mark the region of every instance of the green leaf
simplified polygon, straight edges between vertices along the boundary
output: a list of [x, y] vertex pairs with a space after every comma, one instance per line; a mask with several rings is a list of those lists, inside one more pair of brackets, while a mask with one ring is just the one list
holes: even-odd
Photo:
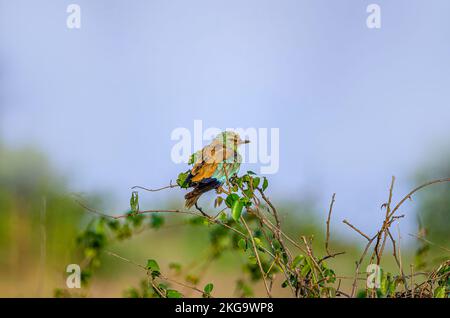
[[262, 243], [260, 239], [256, 237], [254, 237], [254, 241], [256, 246], [258, 247], [262, 246]]
[[178, 273], [180, 273], [182, 268], [180, 264], [179, 263], [175, 263], [173, 262], [169, 264], [169, 268], [172, 269]]
[[292, 267], [295, 268], [301, 264], [302, 264], [305, 259], [305, 256], [303, 255], [299, 255], [295, 257], [292, 263]]
[[259, 250], [264, 253], [266, 252], [264, 248], [263, 244], [260, 238], [256, 237], [254, 237], [254, 241], [257, 248]]
[[215, 208], [219, 207], [222, 203], [223, 202], [223, 198], [220, 196], [219, 196], [215, 199], [214, 206]]
[[151, 259], [150, 258], [147, 262], [147, 269], [148, 269], [152, 271], [160, 271], [160, 268], [158, 264], [155, 260]]
[[253, 188], [257, 188], [258, 187], [260, 183], [260, 179], [259, 177], [255, 177], [253, 180]]
[[119, 240], [125, 239], [131, 237], [132, 233], [132, 229], [131, 229], [129, 224], [127, 223], [126, 223], [117, 231], [116, 236]]
[[253, 204], [252, 203], [251, 199], [246, 197], [241, 197], [243, 198], [240, 198], [241, 203], [246, 207], [249, 207]]
[[305, 264], [302, 269], [301, 271], [301, 275], [304, 277], [306, 277], [306, 275], [310, 272], [311, 268], [309, 264]]
[[110, 229], [114, 231], [118, 230], [118, 229], [120, 226], [120, 222], [118, 220], [114, 219], [112, 220], [108, 220], [107, 224]]
[[265, 191], [267, 189], [268, 185], [268, 181], [266, 177], [264, 177], [263, 185], [262, 186], [262, 190]]
[[153, 278], [159, 276], [160, 274], [160, 268], [158, 264], [155, 260], [151, 259], [150, 258], [147, 262], [147, 269], [150, 271]]
[[138, 207], [136, 211], [130, 211], [127, 216], [126, 219], [126, 221], [130, 223], [131, 225], [135, 227], [139, 227], [142, 223], [144, 219], [144, 216], [139, 214], [138, 213]]
[[193, 154], [189, 157], [188, 164], [191, 165], [195, 162], [195, 153]]
[[249, 263], [253, 265], [259, 264], [258, 263], [257, 258], [254, 256], [250, 256], [249, 259]]
[[247, 171], [247, 174], [252, 175], [256, 175], [256, 173], [252, 171]]
[[176, 181], [178, 185], [182, 188], [188, 188], [188, 183], [187, 185], [186, 180], [190, 173], [189, 169], [188, 171], [184, 172], [179, 174], [177, 179]]
[[328, 268], [323, 271], [324, 276], [328, 279], [326, 281], [329, 283], [334, 283], [336, 281], [336, 277], [335, 272], [331, 269]]
[[239, 221], [243, 209], [243, 205], [241, 201], [239, 200], [235, 200], [237, 201], [234, 201], [232, 209], [232, 214], [231, 212], [232, 217], [235, 221]]
[[450, 265], [446, 266], [445, 266], [439, 270], [439, 274], [445, 274], [449, 272], [450, 272]]
[[224, 222], [224, 223], [228, 221], [228, 217], [226, 212], [222, 211], [219, 216], [219, 220], [222, 222]]
[[204, 220], [205, 218], [198, 216], [194, 216], [190, 218], [188, 222], [190, 223], [188, 224], [195, 225], [202, 225], [204, 224]]
[[306, 260], [307, 263], [309, 268], [310, 268], [312, 275], [312, 279], [315, 284], [317, 282], [317, 278], [314, 270], [314, 266], [310, 257], [307, 257]]
[[184, 296], [181, 293], [175, 290], [168, 289], [166, 294], [167, 298], [181, 298]]
[[138, 193], [137, 191], [133, 191], [130, 200], [130, 205], [132, 213], [137, 213], [139, 209], [139, 200]]
[[434, 292], [434, 297], [437, 298], [445, 298], [446, 292], [446, 288], [445, 286], [441, 286], [437, 288], [436, 288]]
[[214, 287], [215, 286], [211, 283], [209, 283], [204, 287], [204, 291], [206, 294], [210, 294], [212, 291]]
[[245, 298], [254, 296], [253, 295], [253, 289], [247, 284], [243, 281], [244, 280], [239, 279], [236, 284], [236, 287], [237, 291], [240, 291], [240, 293], [239, 297]]
[[187, 275], [185, 278], [186, 281], [194, 285], [197, 285], [200, 279], [198, 279], [200, 278], [194, 275]]
[[163, 216], [156, 214], [152, 214], [150, 220], [150, 224], [151, 228], [157, 229], [164, 225], [164, 222], [165, 220]]
[[277, 240], [273, 240], [272, 244], [275, 251], [277, 252], [281, 252], [282, 247], [279, 241]]
[[397, 287], [397, 283], [395, 279], [391, 281], [390, 280], [387, 292], [387, 296], [394, 295], [395, 293], [395, 291]]
[[253, 191], [249, 188], [244, 190], [243, 191], [244, 195], [248, 197], [248, 198], [252, 198], [253, 196]]
[[235, 201], [239, 200], [239, 196], [237, 194], [233, 193], [229, 195], [228, 195], [225, 201], [225, 202], [227, 206], [227, 207], [232, 208], [234, 204]]
[[388, 291], [389, 285], [388, 275], [383, 271], [382, 273], [380, 285], [380, 291], [382, 294], [383, 295], [387, 295]]
[[246, 239], [242, 238], [238, 241], [238, 245], [242, 250], [246, 251], [247, 249], [247, 243]]
[[366, 290], [362, 290], [364, 289], [360, 290], [357, 292], [356, 298], [357, 297], [358, 298], [366, 298]]

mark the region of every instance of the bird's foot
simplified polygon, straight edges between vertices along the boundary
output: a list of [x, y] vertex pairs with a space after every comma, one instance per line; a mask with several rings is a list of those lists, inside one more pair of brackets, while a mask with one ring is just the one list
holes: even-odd
[[203, 212], [202, 208], [201, 208], [196, 204], [198, 203], [195, 203], [195, 207], [198, 211], [202, 213], [202, 215], [209, 218], [209, 215], [204, 212]]

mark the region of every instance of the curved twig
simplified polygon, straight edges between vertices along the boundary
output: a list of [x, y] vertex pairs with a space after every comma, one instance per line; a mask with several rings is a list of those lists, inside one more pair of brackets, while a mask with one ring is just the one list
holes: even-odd
[[440, 179], [428, 182], [419, 186], [414, 189], [409, 193], [397, 204], [389, 215], [389, 217], [394, 215], [394, 214], [407, 199], [410, 199], [413, 194], [418, 191], [425, 187], [432, 185], [437, 183], [450, 182], [450, 178], [446, 178], [444, 179]]
[[170, 180], [170, 182], [168, 186], [160, 187], [162, 188], [152, 189], [141, 186], [136, 185], [136, 186], [131, 187], [131, 189], [141, 189], [150, 192], [157, 192], [166, 189], [179, 187], [179, 185], [177, 184], [172, 184], [172, 180]]

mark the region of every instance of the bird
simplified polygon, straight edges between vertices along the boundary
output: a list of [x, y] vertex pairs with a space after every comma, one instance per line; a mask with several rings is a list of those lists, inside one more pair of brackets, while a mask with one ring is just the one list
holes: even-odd
[[203, 214], [205, 214], [197, 204], [198, 200], [202, 194], [214, 189], [218, 190], [228, 179], [239, 172], [242, 158], [238, 151], [238, 146], [251, 142], [248, 140], [242, 140], [237, 132], [229, 131], [225, 131], [220, 133], [212, 140], [210, 144], [206, 146], [202, 149], [194, 153], [191, 157], [190, 163], [193, 163], [193, 167], [189, 171], [184, 183], [184, 187], [194, 189], [185, 195], [185, 205], [188, 209], [194, 206]]

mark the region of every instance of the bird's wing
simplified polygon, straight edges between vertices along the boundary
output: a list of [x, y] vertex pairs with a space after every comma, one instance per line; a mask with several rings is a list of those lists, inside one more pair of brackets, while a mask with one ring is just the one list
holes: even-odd
[[233, 158], [230, 158], [222, 163], [223, 164], [219, 165], [213, 177], [218, 180], [225, 180], [228, 178], [230, 178], [239, 171], [242, 159], [240, 155], [238, 153], [237, 156]]
[[217, 168], [218, 164], [222, 162], [235, 155], [235, 153], [232, 149], [224, 147], [222, 143], [213, 143], [202, 149], [202, 155], [198, 157], [191, 171], [192, 176], [193, 176], [191, 180], [194, 182], [198, 182], [206, 178], [209, 178], [213, 175]]

